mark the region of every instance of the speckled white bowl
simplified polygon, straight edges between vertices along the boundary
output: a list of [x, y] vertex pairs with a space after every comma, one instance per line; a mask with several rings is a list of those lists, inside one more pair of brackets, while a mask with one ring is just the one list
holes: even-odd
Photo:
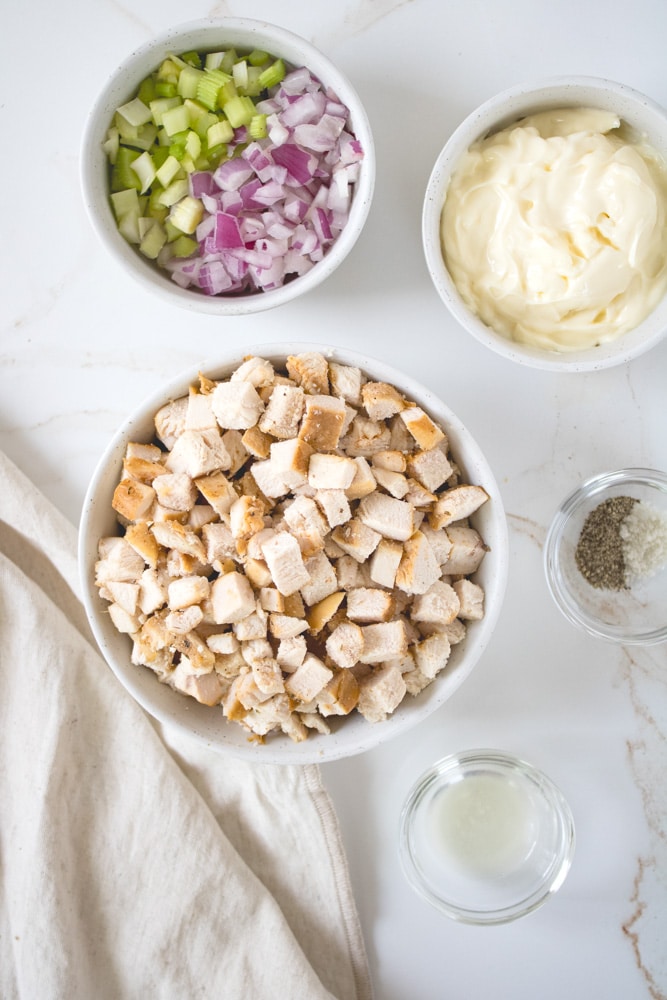
[[[104, 656], [121, 683], [147, 712], [216, 750], [258, 762], [299, 764], [334, 760], [366, 751], [408, 730], [414, 729], [449, 699], [470, 674], [488, 644], [498, 620], [505, 591], [508, 560], [508, 537], [503, 503], [493, 474], [478, 444], [447, 405], [407, 375], [373, 359], [351, 351], [301, 343], [251, 345], [245, 351], [204, 361], [173, 379], [145, 400], [117, 431], [102, 456], [92, 478], [83, 505], [79, 533], [79, 559], [84, 603], [93, 633]], [[288, 737], [268, 738], [264, 747], [250, 742], [244, 728], [225, 719], [221, 708], [208, 708], [160, 683], [150, 669], [131, 665], [131, 639], [116, 631], [93, 580], [99, 538], [118, 533], [117, 517], [111, 506], [112, 493], [121, 476], [122, 462], [128, 441], [151, 441], [154, 433], [153, 415], [166, 402], [187, 393], [189, 386], [197, 382], [200, 371], [217, 380], [229, 376], [247, 354], [268, 358], [277, 365], [283, 364], [287, 355], [310, 350], [320, 351], [333, 360], [361, 368], [371, 379], [389, 382], [420, 405], [446, 430], [452, 451], [469, 481], [483, 485], [491, 498], [471, 518], [489, 548], [474, 578], [485, 590], [485, 616], [481, 621], [470, 622], [465, 640], [453, 646], [448, 665], [436, 680], [415, 698], [408, 696], [392, 716], [382, 723], [371, 724], [355, 711], [350, 717], [331, 719], [332, 733], [325, 736], [313, 731], [304, 743], [294, 744]]]
[[440, 220], [451, 175], [465, 151], [477, 140], [537, 111], [563, 107], [589, 106], [613, 111], [632, 127], [645, 135], [653, 147], [667, 160], [667, 112], [648, 97], [623, 84], [597, 78], [584, 77], [560, 77], [513, 86], [485, 102], [463, 121], [445, 144], [436, 161], [427, 185], [422, 216], [422, 235], [426, 263], [435, 288], [452, 315], [480, 343], [507, 359], [530, 367], [558, 372], [580, 372], [602, 369], [628, 362], [659, 343], [667, 332], [667, 296], [639, 326], [612, 342], [590, 349], [567, 352], [553, 352], [515, 342], [491, 329], [474, 314], [463, 301], [446, 267], [441, 249]]
[[[284, 28], [263, 21], [241, 18], [210, 18], [175, 26], [158, 35], [128, 56], [113, 73], [92, 107], [83, 137], [81, 156], [81, 176], [84, 201], [91, 223], [108, 252], [149, 292], [179, 306], [220, 316], [232, 316], [259, 312], [288, 302], [312, 290], [336, 270], [352, 249], [362, 231], [370, 209], [375, 181], [375, 151], [369, 119], [358, 94], [343, 73], [323, 54], [309, 42]], [[166, 272], [140, 254], [119, 234], [109, 199], [108, 162], [102, 147], [115, 110], [134, 95], [141, 81], [153, 71], [168, 54], [189, 51], [214, 51], [230, 47], [263, 49], [295, 66], [306, 66], [326, 86], [331, 87], [349, 110], [352, 128], [364, 150], [359, 179], [356, 183], [347, 224], [325, 255], [311, 270], [275, 289], [247, 294], [209, 296], [197, 290], [180, 288]]]

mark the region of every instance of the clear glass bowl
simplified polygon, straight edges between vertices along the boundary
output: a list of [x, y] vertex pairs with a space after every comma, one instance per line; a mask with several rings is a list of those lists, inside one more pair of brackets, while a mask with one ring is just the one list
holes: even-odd
[[527, 762], [501, 751], [479, 749], [451, 755], [437, 762], [419, 778], [408, 796], [401, 815], [399, 851], [403, 871], [414, 889], [439, 910], [455, 920], [472, 924], [497, 924], [512, 921], [533, 911], [562, 886], [570, 867], [575, 847], [575, 832], [571, 809], [559, 790], [548, 777]]
[[629, 496], [650, 505], [667, 516], [667, 474], [635, 467], [598, 475], [588, 480], [564, 500], [557, 512], [549, 529], [544, 550], [544, 561], [547, 583], [557, 606], [567, 619], [593, 636], [622, 644], [654, 644], [667, 640], [667, 565], [652, 575], [636, 580], [626, 589], [617, 590], [596, 588], [589, 583], [577, 566], [575, 554], [582, 529], [589, 514], [602, 502], [613, 497]]

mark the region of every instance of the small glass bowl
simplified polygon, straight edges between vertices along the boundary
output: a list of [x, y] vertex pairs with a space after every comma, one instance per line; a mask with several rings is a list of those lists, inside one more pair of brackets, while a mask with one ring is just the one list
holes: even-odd
[[400, 821], [400, 858], [405, 876], [417, 892], [446, 915], [460, 922], [484, 925], [506, 923], [532, 912], [561, 887], [569, 870], [575, 847], [575, 830], [571, 811], [561, 792], [548, 777], [528, 763], [503, 751], [478, 749], [455, 754], [438, 761], [418, 779], [405, 802]]
[[622, 590], [599, 589], [591, 585], [578, 568], [575, 553], [582, 529], [588, 515], [602, 502], [613, 497], [630, 496], [651, 506], [667, 515], [667, 474], [636, 467], [598, 475], [588, 480], [564, 500], [554, 518], [547, 535], [544, 552], [544, 566], [549, 589], [559, 609], [568, 620], [593, 636], [621, 644], [650, 645], [667, 640], [667, 565], [651, 576], [643, 577]]

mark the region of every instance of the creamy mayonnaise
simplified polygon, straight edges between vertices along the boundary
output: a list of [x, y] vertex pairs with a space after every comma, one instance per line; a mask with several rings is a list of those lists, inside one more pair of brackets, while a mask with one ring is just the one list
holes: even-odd
[[614, 339], [635, 327], [652, 311], [667, 289], [667, 166], [644, 141], [632, 136], [617, 116], [603, 110], [567, 108], [537, 114], [473, 144], [463, 157], [450, 181], [440, 222], [444, 261], [464, 302], [489, 326], [509, 339], [550, 350], [567, 351], [591, 347]]

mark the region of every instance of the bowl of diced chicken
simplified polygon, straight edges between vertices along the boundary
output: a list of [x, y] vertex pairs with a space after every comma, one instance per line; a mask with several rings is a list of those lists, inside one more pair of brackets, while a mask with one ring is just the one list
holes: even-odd
[[117, 678], [146, 711], [217, 750], [261, 762], [302, 763], [331, 760], [362, 752], [415, 726], [446, 702], [470, 673], [487, 646], [501, 611], [507, 572], [507, 530], [502, 501], [491, 468], [473, 438], [446, 404], [406, 375], [352, 351], [298, 343], [264, 345], [183, 373], [145, 401], [116, 432], [92, 477], [81, 515], [79, 551], [85, 606], [96, 641]]

